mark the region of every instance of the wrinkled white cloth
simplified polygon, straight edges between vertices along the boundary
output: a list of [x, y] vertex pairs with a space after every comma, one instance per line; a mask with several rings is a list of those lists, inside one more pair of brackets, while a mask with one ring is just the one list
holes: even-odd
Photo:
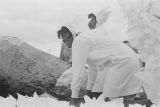
[[107, 71], [106, 73], [103, 69], [103, 71], [98, 71], [97, 74], [96, 80], [92, 90], [92, 92], [103, 92], [104, 85], [106, 76]]
[[104, 92], [106, 97], [116, 97], [125, 95], [134, 94], [139, 92], [141, 87], [141, 83], [139, 79], [134, 76], [134, 74], [140, 70], [138, 56], [129, 47], [122, 43], [113, 41], [113, 40], [106, 36], [96, 33], [91, 32], [93, 31], [89, 31], [85, 33], [82, 33], [77, 37], [75, 39], [72, 46], [72, 66], [73, 74], [71, 87], [72, 91], [72, 97], [76, 97], [78, 95], [74, 95], [78, 93], [79, 93], [80, 88], [80, 84], [83, 78], [85, 66], [86, 62], [89, 66], [89, 74], [87, 86], [88, 89], [93, 89], [96, 79], [97, 71], [96, 67], [107, 67], [107, 65], [110, 69], [105, 78], [105, 86], [103, 90], [103, 94]]

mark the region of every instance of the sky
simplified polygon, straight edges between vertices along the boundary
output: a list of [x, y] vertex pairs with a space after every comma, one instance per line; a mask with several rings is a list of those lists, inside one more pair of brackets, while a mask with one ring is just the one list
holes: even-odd
[[[56, 34], [58, 29], [63, 25], [74, 24], [81, 23], [81, 21], [79, 21], [82, 17], [86, 17], [88, 13], [93, 12], [93, 13], [100, 10], [104, 7], [105, 7], [109, 4], [114, 4], [114, 3], [109, 2], [114, 0], [0, 0], [0, 36], [14, 36], [19, 38], [37, 48], [54, 55], [59, 56], [61, 44], [61, 40], [58, 39], [57, 34]], [[111, 34], [117, 35], [119, 32], [115, 32], [112, 28], [114, 24], [108, 23], [110, 24], [106, 24], [106, 28], [110, 29]], [[117, 26], [115, 26], [120, 28], [122, 24], [120, 24]], [[115, 4], [112, 8], [117, 8]], [[108, 28], [107, 25], [111, 25]], [[120, 32], [123, 32], [122, 29]], [[114, 22], [116, 22], [115, 19]], [[122, 20], [119, 21], [122, 22]], [[119, 37], [122, 38], [124, 37]]]

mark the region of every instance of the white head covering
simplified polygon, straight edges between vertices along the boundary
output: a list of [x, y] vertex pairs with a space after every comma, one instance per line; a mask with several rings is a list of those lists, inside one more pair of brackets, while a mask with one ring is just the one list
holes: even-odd
[[80, 33], [78, 32], [77, 32], [71, 24], [66, 24], [65, 26], [70, 30], [73, 36], [74, 39], [76, 36], [76, 34]]
[[[84, 15], [79, 16], [81, 15], [76, 16], [73, 20], [73, 21], [68, 24], [67, 23], [67, 27], [71, 30], [72, 28], [72, 32], [77, 32], [75, 33], [84, 32], [90, 30], [88, 26], [88, 24], [90, 20], [90, 19], [87, 18], [87, 14], [82, 14]], [[109, 9], [110, 8], [104, 8], [102, 9], [96, 13], [97, 12], [94, 12], [97, 18], [97, 23], [98, 21], [97, 26], [97, 27], [102, 26], [107, 20], [111, 12]]]
[[102, 26], [107, 20], [110, 15], [111, 12], [108, 7], [106, 8], [104, 8], [99, 11], [99, 12], [95, 14], [97, 19], [97, 27]]

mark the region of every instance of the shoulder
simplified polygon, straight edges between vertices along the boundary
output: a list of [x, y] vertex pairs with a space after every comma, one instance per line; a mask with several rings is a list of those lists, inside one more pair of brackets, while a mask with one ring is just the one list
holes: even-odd
[[87, 31], [80, 33], [79, 36], [83, 36], [87, 37], [88, 35], [93, 34], [93, 31], [91, 30], [87, 30]]
[[73, 43], [72, 48], [77, 47], [75, 48], [80, 47], [82, 48], [83, 47], [89, 46], [90, 47], [91, 42], [89, 41], [91, 41], [88, 37], [84, 36], [82, 34], [78, 36], [74, 39]]
[[91, 40], [87, 37], [83, 36], [79, 36], [75, 38], [73, 42], [73, 44], [78, 43], [86, 43], [90, 41]]
[[92, 35], [92, 32], [90, 31], [85, 31], [87, 32], [83, 32], [78, 35], [75, 39], [76, 42], [78, 40], [83, 41], [89, 41], [90, 39], [90, 37], [88, 36]]

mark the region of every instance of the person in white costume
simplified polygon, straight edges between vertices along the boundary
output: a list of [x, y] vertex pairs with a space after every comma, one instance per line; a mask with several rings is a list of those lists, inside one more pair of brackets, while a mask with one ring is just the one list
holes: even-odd
[[139, 59], [138, 57], [133, 50], [124, 44], [119, 42], [117, 42], [104, 35], [98, 34], [100, 33], [95, 33], [91, 31], [86, 31], [88, 32], [81, 33], [78, 37], [77, 36], [73, 42], [72, 47], [72, 68], [73, 72], [71, 88], [72, 89], [72, 93], [71, 97], [74, 98], [79, 98], [80, 84], [82, 80], [84, 72], [85, 65], [87, 64], [91, 66], [89, 70], [92, 72], [92, 76], [88, 77], [88, 82], [87, 89], [92, 89], [94, 85], [95, 81], [96, 71], [96, 67], [108, 67], [109, 69], [105, 78], [105, 83], [103, 91], [101, 98], [104, 99], [107, 97], [113, 98], [135, 94], [139, 92], [141, 88], [141, 83], [139, 79], [134, 76], [135, 73], [139, 72], [140, 68]]

